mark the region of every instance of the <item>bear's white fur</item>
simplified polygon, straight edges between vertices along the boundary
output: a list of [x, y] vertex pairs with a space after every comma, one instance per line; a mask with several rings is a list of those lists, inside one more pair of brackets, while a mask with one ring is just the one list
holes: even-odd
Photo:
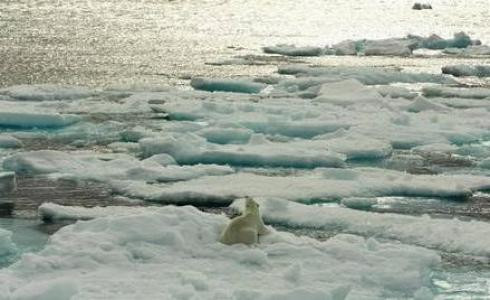
[[231, 221], [221, 234], [220, 241], [221, 243], [229, 245], [240, 243], [251, 245], [258, 243], [258, 236], [268, 233], [268, 231], [263, 222], [259, 210], [259, 204], [247, 196], [245, 206], [245, 210], [243, 214], [231, 220]]

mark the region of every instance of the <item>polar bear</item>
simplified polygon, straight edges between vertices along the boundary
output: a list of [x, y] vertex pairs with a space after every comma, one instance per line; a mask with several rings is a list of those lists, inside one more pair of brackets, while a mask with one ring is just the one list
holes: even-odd
[[240, 243], [251, 245], [258, 243], [258, 239], [259, 235], [263, 235], [269, 233], [263, 222], [259, 212], [259, 204], [249, 197], [246, 197], [245, 210], [243, 214], [233, 219], [223, 231], [219, 241], [224, 244], [230, 245]]

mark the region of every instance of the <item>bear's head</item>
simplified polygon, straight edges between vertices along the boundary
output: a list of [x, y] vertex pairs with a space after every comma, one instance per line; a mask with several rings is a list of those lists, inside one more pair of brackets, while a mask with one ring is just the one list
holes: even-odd
[[248, 213], [258, 213], [259, 211], [259, 204], [252, 198], [247, 196], [245, 199], [246, 199], [245, 207], [245, 211]]

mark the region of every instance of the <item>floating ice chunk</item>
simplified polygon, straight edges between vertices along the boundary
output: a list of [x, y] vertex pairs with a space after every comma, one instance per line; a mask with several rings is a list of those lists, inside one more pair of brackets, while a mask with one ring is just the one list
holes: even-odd
[[[273, 199], [261, 201], [257, 200], [261, 205], [261, 213], [266, 223], [285, 224], [297, 227], [332, 228], [341, 228], [342, 232], [368, 236], [373, 236], [398, 240], [404, 243], [415, 244], [430, 248], [435, 248], [450, 252], [462, 252], [466, 254], [490, 256], [490, 241], [486, 238], [490, 233], [490, 228], [486, 222], [473, 221], [469, 222], [456, 219], [436, 219], [425, 216], [419, 217], [395, 214], [366, 212], [339, 207], [328, 207], [309, 206], [277, 199]], [[240, 209], [239, 204], [234, 207]]]
[[484, 88], [460, 88], [440, 86], [432, 86], [428, 87], [424, 87], [422, 91], [423, 91], [424, 96], [429, 97], [440, 97], [453, 98], [451, 97], [460, 98], [479, 99], [490, 98], [490, 89]]
[[455, 83], [454, 79], [441, 75], [422, 73], [412, 73], [402, 72], [391, 69], [386, 69], [371, 67], [313, 67], [298, 65], [286, 65], [284, 66], [279, 66], [277, 71], [281, 74], [286, 74], [300, 76], [320, 76], [335, 77], [341, 79], [345, 79], [349, 78], [356, 79], [362, 83], [368, 85], [385, 85], [398, 82], [403, 83], [416, 83], [420, 82], [441, 83]]
[[254, 94], [259, 93], [266, 88], [266, 85], [259, 83], [242, 79], [221, 79], [199, 78], [192, 78], [191, 85], [194, 89], [207, 91], [212, 92], [217, 91]]
[[0, 94], [5, 94], [16, 100], [38, 101], [61, 100], [70, 100], [86, 98], [93, 96], [97, 93], [85, 87], [77, 86], [43, 84], [45, 85], [19, 85], [6, 88], [0, 90]]
[[278, 45], [276, 46], [272, 46], [264, 47], [263, 50], [265, 53], [285, 55], [286, 56], [319, 56], [323, 54], [323, 49], [319, 47], [297, 47], [293, 45]]
[[479, 163], [479, 167], [486, 169], [490, 169], [490, 158], [486, 158], [488, 159], [485, 159]]
[[443, 53], [451, 55], [466, 56], [485, 56], [490, 55], [490, 46], [484, 45], [481, 45], [477, 46], [470, 46], [466, 48], [460, 49], [462, 48], [447, 48], [443, 50]]
[[157, 154], [152, 156], [148, 158], [143, 160], [142, 163], [144, 164], [148, 162], [155, 162], [162, 166], [175, 165], [177, 164], [175, 160], [172, 156], [162, 153], [164, 154]]
[[15, 244], [11, 241], [12, 232], [9, 231], [4, 229], [0, 228], [0, 262], [2, 261], [2, 257], [15, 253], [17, 249], [16, 248]]
[[[242, 245], [226, 246], [218, 242], [219, 235], [227, 220], [224, 216], [203, 213], [192, 207], [176, 207], [169, 206], [138, 209], [127, 215], [112, 215], [67, 226], [52, 235], [44, 249], [37, 253], [25, 255], [13, 266], [0, 271], [3, 286], [13, 299], [67, 299], [71, 298], [92, 299], [120, 299], [122, 294], [156, 300], [166, 294], [173, 299], [193, 298], [206, 300], [219, 299], [251, 299], [270, 300], [275, 299], [336, 300], [348, 297], [355, 299], [378, 299], [388, 295], [395, 298], [411, 297], [422, 288], [431, 286], [429, 274], [440, 263], [440, 258], [434, 251], [396, 243], [379, 242], [373, 239], [366, 240], [358, 236], [341, 234], [322, 242], [311, 239], [273, 230], [253, 249]], [[282, 275], [290, 271], [291, 260], [300, 266], [299, 286], [291, 288], [293, 283]], [[260, 281], [256, 280], [260, 270]]]
[[94, 153], [67, 153], [59, 151], [45, 150], [40, 151], [24, 152], [12, 155], [4, 160], [3, 165], [5, 169], [14, 171], [18, 173], [31, 174], [60, 174], [67, 178], [91, 180], [103, 181], [108, 183], [118, 185], [118, 181], [124, 181], [128, 180], [139, 181], [153, 181], [166, 182], [171, 181], [186, 180], [203, 176], [214, 176], [229, 174], [235, 172], [230, 167], [226, 166], [209, 165], [179, 166], [171, 165], [163, 167], [157, 158], [141, 161], [131, 156], [122, 154], [116, 155], [98, 155]]
[[219, 144], [240, 143], [245, 143], [249, 140], [253, 133], [251, 129], [239, 128], [207, 127], [197, 132], [197, 134], [205, 138], [210, 142]]
[[204, 177], [184, 182], [178, 182], [169, 186], [153, 186], [151, 193], [147, 193], [140, 187], [135, 188], [129, 187], [125, 191], [130, 195], [141, 198], [145, 198], [166, 203], [216, 203], [225, 204], [236, 198], [247, 196], [258, 197], [276, 197], [305, 203], [321, 200], [334, 200], [349, 197], [407, 196], [467, 198], [475, 191], [488, 189], [490, 185], [490, 178], [486, 177], [465, 175], [413, 175], [392, 170], [367, 168], [359, 169], [321, 169], [314, 172], [293, 176], [268, 176], [244, 173], [233, 174], [222, 177]]
[[425, 145], [424, 145], [413, 148], [413, 149], [416, 153], [418, 151], [431, 153], [429, 152], [437, 152], [450, 153], [455, 152], [458, 148], [457, 146], [449, 144], [441, 143], [433, 143]]
[[368, 209], [377, 204], [377, 202], [378, 202], [376, 198], [372, 198], [352, 197], [348, 197], [350, 198], [345, 198], [341, 200], [341, 204], [349, 208], [358, 209]]
[[419, 96], [412, 103], [406, 107], [407, 111], [416, 113], [424, 111], [429, 111], [429, 110], [445, 112], [450, 110], [449, 108], [445, 106], [440, 104], [434, 103], [423, 97]]
[[[33, 111], [0, 111], [0, 126], [11, 127], [15, 127], [28, 128], [35, 127], [42, 128], [61, 127], [68, 126], [81, 120], [81, 117], [76, 115], [54, 113], [44, 112], [37, 112]], [[0, 110], [4, 108], [0, 106]]]
[[490, 66], [486, 65], [453, 65], [449, 66], [446, 66], [442, 67], [442, 73], [447, 74], [449, 74], [458, 77], [469, 76], [486, 77], [490, 77]]
[[434, 49], [457, 48], [465, 48], [472, 45], [472, 40], [467, 34], [463, 32], [458, 32], [460, 33], [455, 33], [453, 39], [444, 39], [434, 34], [426, 38], [420, 38], [420, 43], [419, 47], [423, 48]]
[[11, 136], [12, 135], [1, 134], [0, 132], [0, 148], [19, 148], [23, 146], [22, 142], [16, 138]]
[[93, 207], [89, 208], [77, 206], [66, 206], [55, 204], [56, 203], [44, 202], [38, 209], [39, 216], [45, 221], [75, 220], [87, 220], [109, 216], [120, 216], [131, 215], [143, 212], [144, 211], [148, 211], [147, 207], [116, 206], [98, 207]]
[[414, 3], [414, 4], [412, 8], [414, 10], [419, 10], [432, 9], [432, 8], [431, 4], [427, 3], [421, 3], [418, 2]]
[[[432, 97], [430, 101], [442, 104], [448, 107], [459, 109], [485, 108], [490, 109], [490, 101], [483, 101], [480, 99], [462, 98]], [[463, 93], [468, 96], [472, 96], [471, 90], [469, 93]], [[478, 97], [477, 92], [474, 96]], [[445, 95], [450, 96], [449, 93]]]
[[385, 97], [389, 96], [389, 97], [394, 98], [415, 99], [413, 98], [417, 97], [417, 93], [412, 92], [409, 90], [405, 88], [396, 86], [387, 85], [384, 85], [376, 87], [376, 91]]
[[334, 51], [335, 55], [343, 56], [344, 55], [357, 55], [358, 50], [359, 46], [359, 42], [351, 40], [346, 40], [332, 46], [331, 48]]
[[223, 145], [211, 144], [197, 136], [188, 134], [186, 135], [169, 136], [156, 139], [144, 139], [140, 141], [141, 148], [146, 155], [150, 155], [160, 153], [166, 153], [175, 158], [178, 163], [183, 164], [209, 163], [218, 164], [246, 166], [267, 166], [280, 167], [313, 168], [321, 166], [336, 167], [340, 167], [344, 166], [344, 156], [334, 152], [329, 152], [324, 144], [308, 140], [300, 140], [283, 143], [270, 142], [264, 139], [258, 144], [256, 139], [252, 139], [248, 144], [238, 145]]
[[321, 87], [317, 97], [312, 101], [319, 103], [329, 103], [344, 106], [363, 103], [378, 103], [382, 102], [382, 96], [374, 90], [366, 87], [356, 79], [349, 79], [343, 81], [331, 83], [324, 83]]
[[390, 155], [392, 151], [392, 147], [390, 142], [386, 140], [372, 138], [361, 134], [353, 132], [340, 131], [331, 135], [327, 134], [328, 135], [319, 136], [315, 138], [316, 141], [325, 143], [326, 147], [331, 150], [346, 155], [347, 159], [379, 159], [384, 158]]
[[14, 191], [16, 188], [16, 180], [15, 173], [13, 172], [0, 172], [0, 192], [4, 193], [8, 193]]
[[411, 56], [412, 52], [417, 46], [417, 41], [412, 39], [404, 38], [390, 38], [392, 39], [372, 40], [367, 40], [363, 43], [362, 48], [362, 54], [369, 56]]

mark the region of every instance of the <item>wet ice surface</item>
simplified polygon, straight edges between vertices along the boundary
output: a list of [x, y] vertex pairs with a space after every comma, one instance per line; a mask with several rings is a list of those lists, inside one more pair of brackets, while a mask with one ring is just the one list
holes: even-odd
[[[488, 259], [490, 164], [489, 88], [486, 79], [440, 76], [443, 65], [487, 65], [490, 59], [436, 56], [396, 57], [344, 57], [294, 58], [264, 55], [260, 47], [277, 44], [329, 46], [346, 39], [375, 39], [436, 33], [447, 38], [462, 30], [489, 45], [487, 1], [432, 1], [433, 11], [412, 12], [412, 1], [310, 1], [306, 3], [276, 1], [245, 3], [233, 1], [206, 1], [98, 1], [84, 2], [12, 1], [0, 5], [0, 53], [4, 58], [0, 65], [0, 172], [16, 172], [16, 183], [9, 174], [0, 176], [0, 266], [18, 263], [0, 272], [0, 297], [52, 297], [52, 291], [67, 298], [81, 290], [77, 299], [110, 298], [118, 293], [160, 297], [162, 290], [176, 299], [284, 299], [340, 299], [347, 290], [347, 299], [414, 298], [467, 299], [489, 295], [490, 266]], [[306, 222], [278, 205], [271, 211], [264, 210], [266, 221], [279, 231], [255, 249], [221, 248], [214, 240], [225, 220], [218, 214], [237, 215], [227, 204], [247, 194], [265, 201], [277, 199], [304, 202]], [[273, 283], [268, 287], [243, 279], [258, 270]], [[187, 208], [157, 208], [164, 204], [193, 205], [206, 213], [202, 215]], [[224, 278], [215, 270], [235, 270], [240, 278]], [[196, 89], [253, 93], [249, 94], [192, 91], [190, 78]], [[210, 274], [187, 271], [211, 265]], [[327, 262], [329, 273], [316, 273], [320, 264]], [[36, 208], [44, 203], [40, 212], [46, 222], [40, 222]], [[71, 84], [76, 86], [41, 85], [37, 83]], [[483, 85], [473, 89], [459, 83]], [[324, 68], [312, 68], [297, 64], [318, 65]], [[307, 291], [296, 288], [308, 283]], [[74, 280], [64, 279], [69, 272]]]

